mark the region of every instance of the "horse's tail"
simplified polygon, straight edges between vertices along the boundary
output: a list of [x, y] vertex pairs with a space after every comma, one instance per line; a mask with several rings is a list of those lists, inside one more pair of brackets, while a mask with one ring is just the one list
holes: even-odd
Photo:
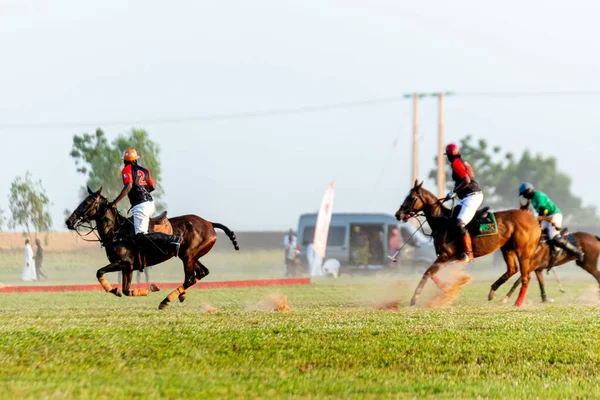
[[239, 247], [235, 233], [229, 229], [229, 228], [222, 224], [213, 222], [212, 224], [213, 228], [222, 229], [231, 241], [235, 249], [235, 250], [239, 250]]

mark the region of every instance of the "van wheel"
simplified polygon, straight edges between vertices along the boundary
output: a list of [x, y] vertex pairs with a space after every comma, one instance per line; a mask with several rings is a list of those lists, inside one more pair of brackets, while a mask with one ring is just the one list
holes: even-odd
[[428, 268], [432, 265], [424, 261], [418, 261], [414, 264], [413, 269], [413, 273], [423, 275]]

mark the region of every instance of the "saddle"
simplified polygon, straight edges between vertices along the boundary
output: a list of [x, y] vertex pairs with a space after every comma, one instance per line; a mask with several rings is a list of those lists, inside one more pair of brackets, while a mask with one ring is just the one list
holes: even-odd
[[[151, 217], [149, 221], [149, 232], [157, 232], [172, 235], [173, 233], [173, 229], [171, 224], [168, 219], [166, 210], [155, 217]], [[129, 217], [130, 222], [133, 224], [133, 217]]]
[[[490, 207], [486, 206], [478, 209], [470, 223], [467, 226], [467, 228], [472, 237], [496, 235], [498, 233], [498, 229], [494, 213], [489, 211]], [[454, 220], [457, 217], [461, 207], [457, 206], [454, 210], [452, 215]]]
[[150, 218], [149, 229], [150, 232], [157, 232], [164, 233], [169, 235], [173, 235], [173, 230], [172, 226], [167, 217], [167, 211], [165, 210], [160, 214], [156, 217]]
[[[173, 234], [173, 229], [171, 224], [168, 219], [166, 210], [155, 217], [151, 217], [149, 221], [149, 232], [157, 232], [166, 234], [171, 235]], [[140, 248], [138, 248], [137, 255], [134, 266], [134, 269], [141, 271], [145, 269], [147, 264], [145, 252]], [[133, 217], [128, 218], [133, 225]]]

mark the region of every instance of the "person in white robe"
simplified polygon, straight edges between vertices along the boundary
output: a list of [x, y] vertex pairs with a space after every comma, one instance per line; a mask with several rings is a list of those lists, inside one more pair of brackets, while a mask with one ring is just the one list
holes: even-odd
[[35, 281], [37, 277], [36, 276], [34, 261], [34, 253], [28, 238], [25, 243], [25, 259], [24, 268], [22, 274], [21, 280], [26, 281]]

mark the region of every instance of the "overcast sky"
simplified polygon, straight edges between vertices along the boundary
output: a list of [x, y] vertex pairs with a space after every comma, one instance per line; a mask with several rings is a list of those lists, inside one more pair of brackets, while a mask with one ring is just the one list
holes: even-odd
[[[413, 91], [516, 92], [600, 90], [599, 3], [584, 1], [507, 1], [501, 2], [461, 1], [288, 0], [142, 1], [104, 0], [100, 2], [0, 0], [0, 136], [1, 142], [0, 207], [7, 209], [7, 195], [12, 179], [28, 170], [41, 179], [53, 203], [52, 212], [57, 230], [64, 227], [62, 210], [76, 207], [78, 187], [85, 182], [69, 156], [73, 135], [95, 130], [100, 125], [111, 138], [133, 127], [144, 128], [160, 144], [165, 198], [171, 214], [194, 213], [237, 230], [284, 229], [296, 225], [299, 213], [316, 211], [329, 181], [336, 179], [335, 211], [394, 212], [410, 186], [411, 101], [277, 116], [161, 124], [132, 122], [310, 106], [397, 96]], [[600, 96], [482, 97], [457, 95], [446, 100], [446, 130], [448, 142], [470, 134], [518, 153], [526, 148], [559, 158], [559, 168], [574, 177], [573, 189], [588, 204], [600, 205], [597, 186]], [[431, 98], [422, 99], [420, 121], [420, 177], [433, 166], [437, 138], [436, 101]], [[90, 122], [83, 126], [35, 127], [17, 125]]]

